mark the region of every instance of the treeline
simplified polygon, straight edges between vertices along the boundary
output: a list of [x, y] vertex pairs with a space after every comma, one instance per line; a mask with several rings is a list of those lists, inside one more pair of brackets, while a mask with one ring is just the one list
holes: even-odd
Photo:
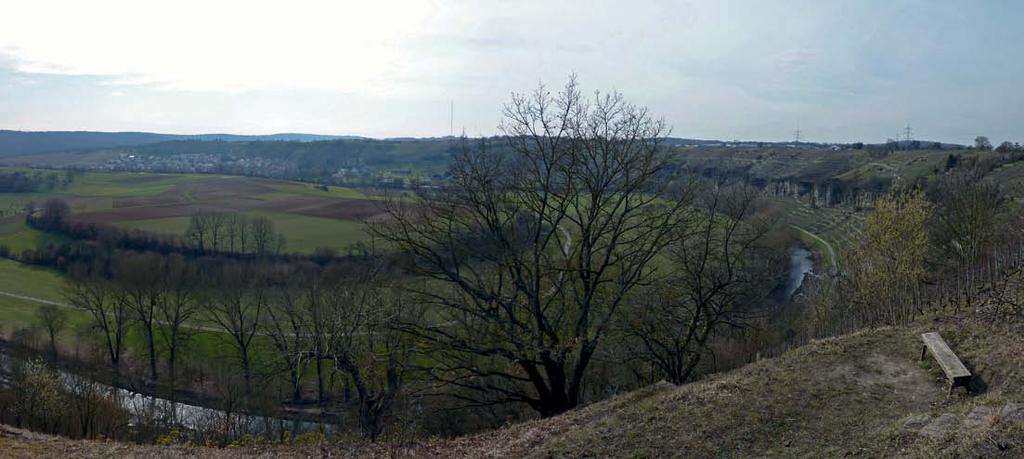
[[[174, 400], [178, 391], [201, 391], [208, 382], [195, 377], [202, 370], [218, 374], [205, 361], [211, 352], [191, 345], [203, 333], [224, 345], [234, 370], [214, 377], [216, 405], [229, 412], [241, 409], [275, 414], [283, 402], [301, 404], [308, 401], [307, 388], [312, 383], [313, 402], [336, 412], [351, 412], [365, 436], [373, 440], [383, 432], [385, 420], [410, 382], [411, 360], [415, 350], [411, 337], [394, 325], [414, 323], [422, 319], [421, 308], [404, 302], [392, 285], [391, 266], [385, 259], [373, 256], [320, 265], [315, 263], [228, 259], [221, 257], [187, 258], [181, 255], [123, 251], [116, 254], [109, 264], [72, 264], [68, 269], [68, 280], [64, 295], [68, 304], [87, 314], [90, 333], [115, 385], [137, 380], [126, 360], [129, 355], [137, 357], [144, 369], [143, 385]], [[64, 333], [66, 311], [38, 315], [40, 324], [56, 351], [56, 337]], [[163, 419], [163, 425], [175, 426], [175, 419]], [[341, 383], [341, 400], [334, 399]]]
[[61, 173], [55, 172], [42, 172], [36, 171], [30, 172], [16, 171], [10, 172], [0, 171], [0, 193], [27, 193], [45, 191], [51, 191], [61, 188], [65, 188], [73, 182], [74, 178], [74, 172], [69, 170]]
[[[73, 263], [92, 263], [99, 257], [109, 259], [112, 250], [151, 251], [166, 255], [176, 253], [191, 257], [209, 256], [214, 255], [238, 258], [284, 258], [305, 259], [311, 257], [285, 253], [286, 243], [284, 235], [276, 230], [272, 221], [264, 217], [249, 218], [243, 215], [202, 211], [193, 212], [185, 236], [168, 235], [133, 229], [124, 229], [100, 223], [73, 221], [70, 208], [62, 199], [54, 198], [46, 201], [39, 210], [30, 204], [26, 211], [26, 223], [33, 228], [66, 236], [67, 240], [13, 254], [5, 247], [0, 247], [0, 256], [8, 257], [13, 256], [26, 263], [49, 266], [63, 271]], [[336, 257], [335, 250], [319, 248], [312, 258], [324, 263]]]
[[286, 244], [284, 235], [275, 231], [273, 222], [265, 217], [250, 218], [241, 214], [204, 211], [200, 210], [192, 214], [183, 240], [188, 247], [200, 254], [217, 253], [252, 254], [257, 256], [276, 255], [284, 252]]
[[1019, 206], [1003, 193], [998, 184], [984, 179], [985, 169], [958, 167], [913, 186], [896, 188], [876, 202], [874, 212], [868, 216], [861, 241], [843, 256], [843, 268], [839, 278], [814, 282], [815, 297], [811, 304], [809, 323], [814, 337], [827, 336], [873, 326], [907, 324], [926, 312], [942, 311], [953, 314], [977, 310], [979, 298], [1005, 286], [1006, 279], [1024, 266], [1024, 217]]

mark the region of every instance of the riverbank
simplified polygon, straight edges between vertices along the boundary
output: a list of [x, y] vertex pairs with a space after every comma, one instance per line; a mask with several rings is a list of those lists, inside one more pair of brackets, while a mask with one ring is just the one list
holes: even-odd
[[795, 230], [802, 241], [809, 247], [813, 248], [813, 250], [820, 258], [822, 262], [820, 265], [831, 267], [831, 273], [838, 273], [839, 265], [838, 257], [834, 248], [829, 242], [817, 235], [797, 225], [789, 225]]
[[48, 359], [33, 349], [0, 338], [0, 382], [8, 381], [16, 364], [33, 359], [45, 360], [53, 369], [67, 388], [77, 386], [82, 381], [99, 385], [101, 393], [108, 394], [108, 398], [117, 403], [138, 423], [157, 421], [161, 424], [180, 427], [188, 431], [202, 431], [216, 425], [227, 424], [237, 427], [232, 429], [239, 435], [286, 431], [296, 434], [308, 432], [327, 432], [338, 431], [345, 422], [341, 414], [335, 413], [301, 411], [293, 405], [277, 405], [276, 401], [271, 406], [282, 406], [281, 409], [268, 411], [255, 409], [259, 405], [251, 404], [245, 408], [242, 400], [221, 400], [194, 392], [179, 390], [169, 394], [167, 388], [144, 384], [124, 375], [114, 379], [109, 372], [97, 371], [82, 361], [68, 358]]

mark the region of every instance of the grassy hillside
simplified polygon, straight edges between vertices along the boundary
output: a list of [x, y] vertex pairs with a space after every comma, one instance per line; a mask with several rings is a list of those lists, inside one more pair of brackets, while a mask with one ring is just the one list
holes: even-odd
[[[1013, 416], [994, 416], [1011, 402], [1024, 400], [1024, 374], [1015, 355], [1024, 352], [1024, 342], [1015, 330], [990, 325], [936, 322], [911, 328], [886, 328], [815, 342], [777, 358], [764, 360], [708, 380], [679, 387], [660, 384], [550, 419], [530, 422], [457, 441], [446, 454], [499, 457], [763, 457], [836, 457], [853, 455], [934, 457], [938, 455], [1001, 455], [1018, 458], [1024, 451], [1024, 408]], [[920, 362], [919, 333], [938, 329], [977, 377], [971, 396], [957, 395], [947, 398], [942, 375], [930, 358]], [[938, 428], [917, 430], [911, 418], [927, 419], [945, 414], [956, 423], [946, 432]]]

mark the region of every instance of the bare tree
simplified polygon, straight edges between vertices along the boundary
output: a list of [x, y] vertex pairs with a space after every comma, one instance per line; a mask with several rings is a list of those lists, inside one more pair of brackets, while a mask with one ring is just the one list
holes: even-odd
[[246, 247], [249, 223], [246, 216], [238, 214], [232, 214], [227, 217], [225, 228], [225, 234], [230, 252], [245, 253]]
[[645, 109], [627, 103], [619, 93], [583, 98], [573, 76], [562, 91], [554, 95], [542, 86], [529, 95], [515, 94], [505, 109], [505, 144], [494, 150], [483, 144], [476, 150], [464, 149], [450, 165], [451, 183], [442, 189], [421, 190], [415, 202], [388, 201], [389, 223], [371, 227], [376, 234], [411, 256], [414, 271], [432, 280], [428, 288], [415, 289], [418, 300], [434, 305], [438, 321], [433, 325], [412, 325], [407, 330], [434, 346], [438, 380], [461, 389], [456, 394], [471, 405], [522, 402], [546, 417], [573, 408], [581, 401], [581, 391], [589, 363], [628, 295], [652, 276], [652, 259], [674, 236], [686, 205], [686, 192], [671, 196], [670, 163], [658, 140], [668, 132], [662, 121], [652, 119]]
[[691, 216], [692, 224], [679, 228], [683, 231], [668, 248], [667, 253], [671, 268], [667, 274], [637, 298], [638, 303], [627, 316], [628, 332], [637, 349], [633, 356], [647, 362], [659, 371], [671, 383], [682, 384], [692, 377], [707, 350], [710, 339], [723, 327], [743, 328], [749, 319], [762, 312], [760, 308], [779, 281], [778, 259], [771, 248], [763, 244], [766, 235], [775, 225], [775, 218], [758, 211], [759, 191], [749, 186], [727, 187], [708, 183]]
[[214, 252], [218, 252], [223, 249], [223, 245], [228, 241], [224, 240], [226, 235], [228, 219], [226, 214], [218, 212], [212, 212], [207, 214], [208, 226], [211, 248]]
[[341, 282], [345, 280], [328, 279], [322, 271], [307, 271], [304, 276], [299, 277], [299, 285], [303, 292], [301, 303], [303, 309], [301, 313], [306, 320], [307, 344], [308, 348], [307, 357], [313, 361], [315, 369], [318, 393], [317, 398], [318, 402], [323, 403], [327, 401], [326, 385], [324, 380], [326, 371], [324, 362], [328, 358], [326, 354], [333, 325], [332, 315], [336, 313], [325, 300], [325, 290], [330, 287], [329, 283], [336, 280]]
[[51, 355], [54, 360], [58, 357], [57, 342], [58, 335], [65, 327], [67, 323], [67, 312], [58, 306], [51, 304], [44, 304], [37, 311], [37, 317], [40, 323], [46, 331], [48, 335]]
[[[319, 283], [309, 281], [319, 275], [317, 267], [301, 266], [291, 275], [292, 279], [287, 282], [279, 282], [270, 300], [263, 316], [262, 329], [273, 347], [278, 352], [280, 361], [288, 374], [292, 388], [292, 401], [298, 402], [302, 400], [301, 379], [304, 363], [311, 358], [316, 358], [314, 342], [319, 336], [313, 331], [321, 326], [313, 324], [308, 313], [310, 309], [306, 302], [311, 298], [316, 302], [318, 295], [307, 295], [309, 285]], [[322, 379], [318, 375], [322, 396]]]
[[189, 225], [185, 233], [185, 237], [198, 252], [203, 252], [207, 249], [208, 243], [208, 237], [209, 227], [207, 217], [205, 211], [195, 211], [190, 217]]
[[995, 243], [999, 235], [999, 226], [997, 221], [1004, 209], [1003, 198], [997, 186], [982, 180], [982, 174], [974, 169], [947, 173], [940, 178], [929, 194], [930, 201], [937, 203], [935, 210], [932, 214], [931, 230], [932, 244], [940, 250], [939, 257], [954, 261], [958, 265], [965, 265], [977, 260]]
[[115, 375], [119, 375], [121, 359], [130, 320], [130, 312], [126, 303], [119, 298], [114, 287], [102, 275], [99, 269], [77, 264], [71, 266], [68, 271], [68, 280], [65, 285], [64, 296], [73, 305], [88, 312], [93, 320], [93, 326], [99, 331], [108, 355], [109, 362]]
[[420, 323], [421, 309], [411, 304], [403, 304], [395, 289], [383, 281], [383, 266], [376, 259], [369, 262], [370, 266], [362, 265], [351, 267], [332, 266], [323, 271], [323, 300], [327, 325], [324, 337], [326, 342], [318, 357], [329, 358], [334, 364], [334, 368], [348, 376], [354, 385], [359, 403], [359, 423], [364, 436], [375, 441], [384, 431], [386, 419], [405, 385], [405, 376], [409, 369], [414, 347], [412, 337], [394, 325]]
[[172, 396], [176, 380], [176, 367], [182, 343], [190, 337], [189, 330], [186, 324], [197, 316], [201, 310], [198, 298], [198, 286], [201, 282], [199, 273], [196, 265], [179, 254], [172, 254], [165, 260], [162, 272], [162, 287], [164, 291], [164, 300], [158, 303], [156, 314], [162, 324], [158, 329], [168, 356], [166, 356], [170, 386], [172, 390]]
[[121, 292], [121, 300], [131, 312], [140, 328], [146, 345], [151, 381], [158, 380], [156, 337], [158, 325], [157, 320], [158, 311], [163, 308], [164, 292], [162, 265], [163, 261], [160, 255], [153, 253], [125, 253], [114, 260], [114, 276], [116, 284]]
[[273, 222], [265, 217], [258, 217], [250, 221], [249, 233], [253, 252], [259, 256], [267, 255], [275, 251], [278, 240], [274, 230]]
[[238, 355], [246, 387], [246, 393], [251, 395], [253, 372], [253, 354], [254, 340], [258, 333], [261, 320], [266, 308], [267, 296], [266, 273], [263, 267], [235, 262], [226, 262], [214, 270], [208, 277], [207, 294], [204, 305], [210, 320], [225, 332]]

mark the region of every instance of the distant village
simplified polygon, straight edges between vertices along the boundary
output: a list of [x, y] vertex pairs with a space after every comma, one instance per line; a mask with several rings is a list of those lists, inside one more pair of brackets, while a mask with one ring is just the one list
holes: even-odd
[[220, 154], [201, 154], [148, 155], [124, 153], [95, 167], [98, 171], [111, 171], [218, 174], [252, 176], [313, 182], [328, 185], [377, 187], [382, 188], [406, 188], [435, 185], [444, 179], [444, 175], [423, 173], [410, 168], [385, 169], [368, 167], [360, 164], [354, 164], [325, 171], [324, 174], [312, 175], [307, 171], [300, 170], [293, 161], [262, 157], [235, 156]]

